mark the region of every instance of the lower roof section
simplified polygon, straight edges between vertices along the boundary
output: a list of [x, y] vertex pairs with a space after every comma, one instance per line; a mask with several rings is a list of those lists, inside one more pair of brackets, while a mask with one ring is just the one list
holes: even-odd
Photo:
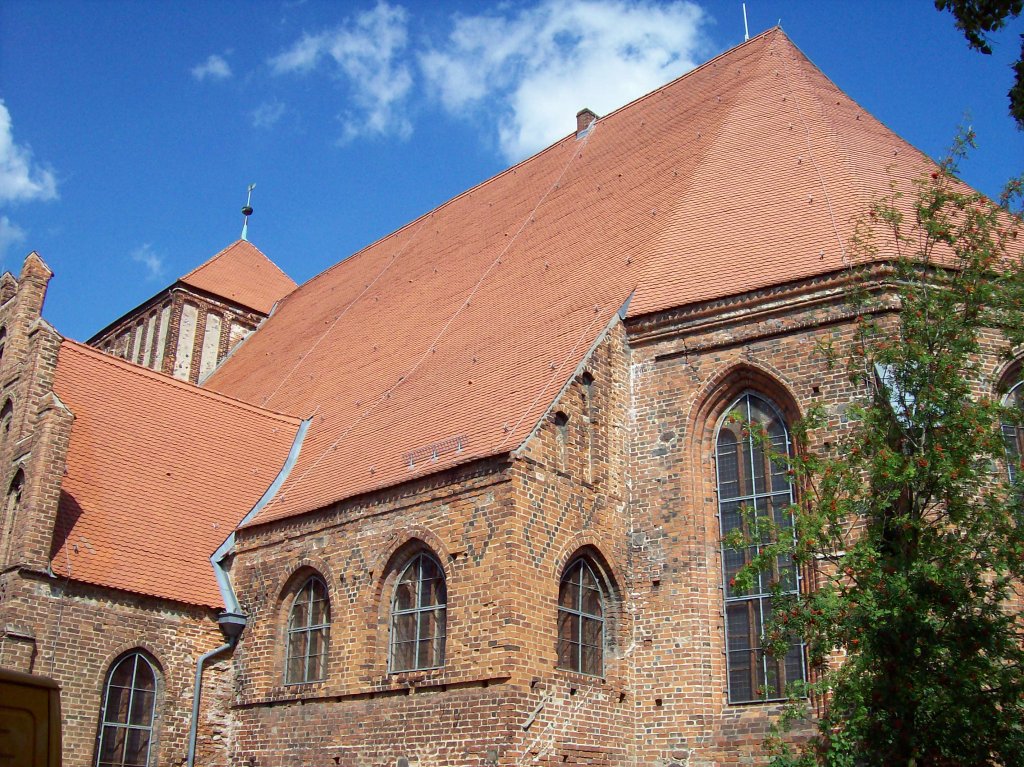
[[62, 342], [53, 390], [74, 415], [51, 557], [54, 572], [74, 580], [197, 605], [222, 607], [222, 601], [209, 558], [275, 480], [288, 456], [300, 424], [299, 420], [186, 384], [71, 341]]

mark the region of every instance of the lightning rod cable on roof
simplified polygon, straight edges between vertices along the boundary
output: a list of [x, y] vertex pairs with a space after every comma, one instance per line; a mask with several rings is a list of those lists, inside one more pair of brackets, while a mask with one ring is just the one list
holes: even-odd
[[[357, 301], [365, 295], [383, 276], [394, 264], [417, 237], [427, 219], [431, 217], [430, 212], [421, 217], [419, 224], [408, 239], [394, 252], [389, 260], [379, 272], [345, 307], [299, 358], [281, 379], [273, 391], [263, 398], [260, 406], [265, 406], [280, 390], [284, 384], [306, 359], [332, 331]], [[316, 409], [319, 410], [319, 404]]]
[[[484, 282], [501, 262], [521, 234], [553, 191], [558, 188], [575, 159], [582, 156], [584, 149], [596, 130], [598, 123], [596, 120], [584, 137], [578, 141], [555, 181], [547, 188], [499, 253], [485, 269], [464, 300], [455, 310], [426, 348], [405, 374], [401, 376], [362, 411], [343, 432], [315, 458], [293, 482], [293, 486], [299, 485], [306, 475], [315, 469], [326, 455], [334, 451], [339, 443], [344, 439], [403, 383], [409, 379], [430, 355], [455, 321], [470, 304]], [[341, 317], [339, 316], [289, 372], [288, 377], [330, 331]], [[407, 243], [413, 240], [429, 214], [421, 218], [421, 224]], [[351, 307], [360, 296], [356, 296], [345, 310]], [[375, 280], [394, 262], [394, 258]], [[574, 346], [573, 351], [579, 345], [579, 339]]]
[[[815, 169], [819, 183], [825, 198], [832, 226], [844, 263], [848, 258], [845, 246], [836, 221], [832, 203], [827, 186], [818, 163], [814, 155], [811, 139], [810, 128], [798, 99], [793, 92], [788, 59], [784, 59], [783, 64], [786, 77], [787, 94], [793, 98], [797, 112], [804, 129], [808, 155]], [[771, 49], [774, 53], [777, 34], [772, 37]]]

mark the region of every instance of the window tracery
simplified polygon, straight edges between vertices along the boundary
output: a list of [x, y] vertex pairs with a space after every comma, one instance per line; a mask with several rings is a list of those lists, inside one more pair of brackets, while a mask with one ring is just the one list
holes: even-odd
[[324, 680], [327, 676], [330, 624], [330, 607], [327, 586], [323, 579], [315, 575], [308, 578], [295, 596], [289, 615], [287, 645], [286, 684], [299, 684]]
[[[792, 520], [788, 508], [795, 499], [785, 463], [771, 458], [772, 454], [788, 455], [792, 448], [788, 428], [780, 411], [768, 400], [750, 391], [740, 396], [729, 408], [715, 436], [719, 520], [722, 538], [739, 528], [749, 540], [749, 515], [771, 516], [778, 528], [793, 531]], [[735, 585], [735, 576], [761, 550], [757, 542], [743, 548], [730, 548], [722, 541], [722, 558], [729, 702], [736, 703], [785, 698], [785, 687], [791, 681], [804, 679], [804, 654], [802, 645], [794, 640], [784, 658], [772, 657], [763, 649], [761, 639], [765, 624], [772, 610], [771, 595], [773, 581], [780, 584], [782, 593], [795, 594], [799, 592], [800, 574], [789, 557], [778, 557], [771, 570], [762, 572], [752, 592], [740, 592]], [[752, 437], [751, 428], [764, 429], [766, 438], [763, 442]]]

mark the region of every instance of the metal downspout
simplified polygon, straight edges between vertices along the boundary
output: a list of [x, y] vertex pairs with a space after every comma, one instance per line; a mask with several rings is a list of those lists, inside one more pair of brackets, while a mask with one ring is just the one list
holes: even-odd
[[[197, 661], [194, 685], [192, 709], [188, 746], [187, 767], [194, 767], [196, 750], [203, 670], [208, 660], [235, 647], [248, 621], [242, 611], [223, 562], [233, 553], [235, 535], [233, 531], [224, 542], [210, 558], [222, 597], [227, 609], [217, 618], [220, 628], [229, 641], [222, 645], [201, 655]], [[307, 419], [301, 422], [284, 465], [272, 484], [251, 510], [239, 521], [239, 526], [249, 521], [272, 500], [297, 461], [304, 437], [312, 420]]]
[[201, 655], [197, 662], [192, 708], [191, 722], [189, 736], [189, 744], [187, 762], [187, 767], [194, 767], [197, 741], [197, 731], [200, 706], [203, 669], [207, 660], [232, 648], [237, 644], [238, 636], [234, 636], [226, 643]]

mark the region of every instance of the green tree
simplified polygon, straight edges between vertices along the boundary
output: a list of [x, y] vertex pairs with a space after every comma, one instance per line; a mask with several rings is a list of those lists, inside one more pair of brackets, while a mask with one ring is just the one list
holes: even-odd
[[[864, 274], [854, 274], [857, 326], [845, 349], [822, 349], [831, 366], [844, 364], [860, 395], [843, 434], [827, 433], [824, 412], [814, 409], [797, 429], [797, 455], [772, 457], [787, 464], [800, 495], [791, 510], [796, 532], [750, 510], [746, 536], [738, 530], [725, 538], [728, 548], [760, 543], [760, 554], [736, 577], [738, 587], [750, 589], [756, 577], [791, 556], [815, 585], [795, 598], [778, 586], [764, 641], [774, 654], [785, 653], [795, 635], [805, 641], [812, 680], [791, 689], [787, 710], [769, 741], [774, 765], [1024, 765], [1024, 515], [1024, 485], [1009, 479], [1003, 426], [1022, 424], [1020, 409], [1004, 407], [984, 378], [992, 373], [992, 354], [1020, 353], [1024, 339], [1024, 272], [1018, 214], [967, 189], [954, 176], [958, 151], [904, 198], [898, 193], [872, 207], [856, 242]], [[782, 732], [814, 704], [821, 710], [813, 738], [795, 743]], [[883, 243], [896, 252], [878, 280]], [[747, 424], [755, 439], [769, 446], [755, 424]]]
[[[935, 0], [935, 5], [938, 10], [948, 10], [956, 20], [956, 25], [964, 34], [971, 48], [988, 55], [993, 53], [988, 33], [995, 32], [1003, 28], [1007, 20], [1017, 18], [1024, 9], [1024, 0]], [[1009, 92], [1010, 114], [1016, 122], [1019, 129], [1024, 130], [1024, 34], [1021, 34], [1021, 55], [1013, 65], [1014, 83]]]

